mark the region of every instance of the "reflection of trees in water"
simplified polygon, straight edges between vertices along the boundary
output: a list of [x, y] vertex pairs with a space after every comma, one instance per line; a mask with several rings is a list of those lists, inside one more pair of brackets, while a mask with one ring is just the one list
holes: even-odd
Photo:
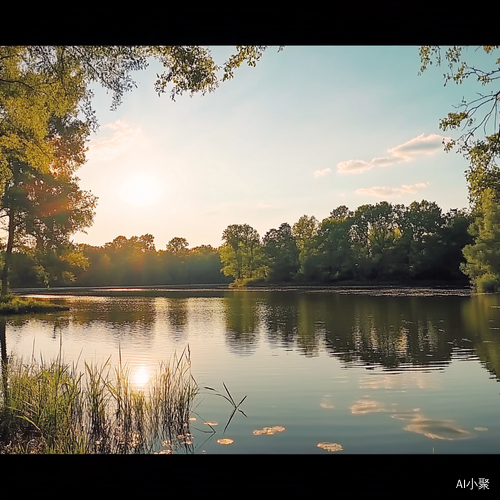
[[174, 299], [168, 299], [167, 317], [170, 324], [172, 328], [171, 329], [174, 337], [178, 340], [182, 337], [185, 331], [185, 328], [188, 322], [188, 298], [176, 298]]
[[276, 294], [269, 294], [263, 308], [263, 319], [266, 330], [268, 342], [273, 345], [282, 345], [287, 346], [293, 344], [297, 333], [298, 315], [298, 307], [295, 294], [278, 293]]
[[466, 297], [441, 296], [423, 297], [397, 297], [319, 293], [284, 293], [268, 293], [263, 311], [269, 342], [290, 345], [296, 342], [305, 355], [316, 354], [323, 338], [327, 350], [344, 361], [373, 365], [380, 365], [390, 368], [400, 367], [405, 364], [436, 367], [450, 362], [453, 349], [460, 348], [472, 353], [473, 343], [461, 339], [470, 337], [461, 320], [461, 305], [470, 299]]
[[297, 343], [301, 351], [307, 356], [311, 356], [318, 355], [319, 345], [319, 338], [324, 338], [324, 325], [317, 311], [314, 307], [311, 307], [311, 296], [303, 295], [299, 297], [299, 307], [297, 335]]
[[70, 315], [72, 323], [78, 325], [91, 329], [96, 325], [114, 334], [122, 335], [139, 336], [149, 337], [156, 321], [156, 310], [154, 298], [116, 298], [109, 297], [103, 298], [93, 298], [78, 299], [72, 302]]
[[259, 310], [259, 306], [262, 301], [260, 293], [246, 292], [234, 292], [224, 298], [226, 325], [226, 340], [232, 351], [236, 354], [249, 354], [254, 352], [257, 339], [257, 335], [256, 331], [258, 326]]
[[263, 308], [263, 318], [269, 343], [291, 346], [297, 343], [300, 351], [307, 356], [317, 355], [319, 348], [319, 338], [324, 337], [323, 324], [317, 310], [311, 304], [313, 297], [308, 295], [283, 292], [281, 293], [268, 294], [266, 302]]
[[460, 323], [460, 301], [465, 299], [453, 297], [390, 297], [348, 296], [337, 296], [325, 325], [327, 336], [325, 340], [327, 347], [331, 352], [346, 362], [361, 362], [365, 364], [380, 364], [389, 368], [394, 368], [403, 364], [422, 365], [436, 365], [443, 362], [448, 363], [451, 359], [453, 341], [464, 336], [463, 327]]
[[500, 379], [500, 296], [497, 294], [484, 294], [472, 296], [470, 300], [463, 303], [461, 310], [461, 318], [468, 331], [473, 332], [476, 338], [468, 337], [473, 342], [476, 353], [484, 366], [498, 379]]
[[144, 326], [150, 327], [156, 321], [156, 311], [154, 298], [117, 298], [108, 297], [104, 298], [80, 298], [71, 302], [71, 322], [78, 324], [87, 324], [96, 320], [103, 321], [117, 326], [138, 323]]

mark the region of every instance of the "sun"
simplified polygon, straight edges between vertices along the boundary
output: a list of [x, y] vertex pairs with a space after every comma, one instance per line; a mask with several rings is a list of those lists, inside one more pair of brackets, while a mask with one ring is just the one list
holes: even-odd
[[158, 179], [151, 175], [147, 174], [141, 174], [128, 178], [123, 184], [121, 188], [121, 197], [125, 202], [135, 206], [144, 206], [151, 205], [160, 200], [163, 191], [162, 186]]

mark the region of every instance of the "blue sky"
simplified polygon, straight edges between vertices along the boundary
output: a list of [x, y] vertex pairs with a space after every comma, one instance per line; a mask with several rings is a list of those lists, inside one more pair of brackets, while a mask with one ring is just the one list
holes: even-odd
[[[363, 204], [385, 201], [407, 204], [424, 199], [435, 202], [445, 210], [467, 207], [466, 162], [460, 154], [443, 152], [442, 140], [459, 134], [441, 132], [439, 122], [462, 98], [478, 91], [476, 82], [443, 85], [443, 68], [432, 67], [419, 77], [420, 60], [417, 46], [392, 47], [290, 46], [278, 52], [276, 47], [269, 47], [256, 67], [242, 67], [235, 71], [234, 79], [224, 83], [213, 93], [196, 97], [182, 96], [173, 102], [167, 93], [159, 97], [152, 87], [160, 67], [153, 65], [134, 76], [138, 88], [127, 94], [118, 110], [110, 112], [111, 96], [96, 87], [94, 104], [101, 127], [89, 143], [88, 162], [79, 170], [80, 186], [100, 197], [94, 224], [85, 234], [75, 234], [74, 242], [102, 245], [120, 235], [128, 237], [150, 233], [154, 235], [157, 249], [164, 249], [170, 238], [186, 237], [191, 247], [203, 244], [220, 245], [222, 232], [230, 224], [250, 224], [261, 235], [287, 221], [291, 226], [304, 214], [323, 220], [338, 205], [346, 205], [352, 210]], [[212, 52], [217, 63], [222, 64], [231, 53], [231, 47], [213, 47]]]

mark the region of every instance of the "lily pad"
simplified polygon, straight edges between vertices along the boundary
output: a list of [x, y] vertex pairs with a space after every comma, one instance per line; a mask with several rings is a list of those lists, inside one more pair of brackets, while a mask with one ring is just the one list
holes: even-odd
[[223, 445], [229, 445], [233, 443], [234, 441], [233, 439], [227, 438], [217, 439], [217, 443]]
[[335, 443], [326, 442], [322, 442], [317, 445], [317, 447], [326, 450], [324, 451], [332, 452], [343, 451], [343, 448], [341, 444]]
[[262, 429], [258, 430], [254, 430], [253, 433], [255, 435], [262, 435], [264, 434], [269, 435], [273, 435], [278, 432], [284, 432], [285, 428], [282, 426], [274, 426], [272, 427], [265, 427]]

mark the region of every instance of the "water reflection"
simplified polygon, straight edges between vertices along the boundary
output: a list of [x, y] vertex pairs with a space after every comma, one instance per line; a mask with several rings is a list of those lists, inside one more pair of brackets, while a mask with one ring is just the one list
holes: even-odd
[[[475, 355], [496, 378], [500, 372], [500, 299], [498, 295], [458, 296], [447, 295], [439, 296], [394, 296], [394, 294], [356, 295], [345, 293], [315, 293], [307, 291], [184, 291], [148, 291], [140, 298], [137, 291], [128, 295], [100, 297], [88, 292], [83, 296], [67, 297], [72, 312], [39, 318], [39, 322], [52, 323], [54, 338], [79, 326], [87, 330], [91, 337], [98, 331], [118, 336], [122, 344], [127, 341], [153, 343], [155, 327], [164, 316], [176, 340], [188, 340], [191, 322], [220, 329], [219, 318], [225, 323], [224, 333], [227, 349], [237, 355], [254, 355], [262, 334], [269, 345], [286, 349], [295, 349], [305, 356], [316, 356], [323, 351], [342, 361], [345, 366], [356, 365], [368, 368], [381, 366], [388, 370], [431, 369], [443, 370], [455, 358], [469, 359]], [[9, 325], [24, 326], [28, 320], [22, 317], [13, 317], [8, 319]], [[6, 338], [2, 344], [5, 351]]]
[[[302, 428], [309, 437], [316, 433], [314, 443], [339, 440], [348, 452], [361, 453], [377, 449], [385, 453], [412, 452], [403, 447], [415, 442], [427, 443], [425, 438], [443, 440], [442, 446], [453, 453], [489, 446], [488, 452], [497, 453], [499, 431], [495, 418], [500, 407], [497, 386], [484, 374], [484, 367], [496, 378], [500, 372], [500, 296], [406, 296], [335, 293], [311, 293], [307, 291], [172, 291], [155, 296], [150, 290], [146, 296], [69, 297], [71, 312], [8, 318], [0, 326], [2, 359], [6, 359], [11, 349], [26, 358], [30, 358], [34, 341], [46, 360], [58, 354], [61, 340], [69, 361], [77, 358], [83, 349], [82, 362], [97, 353], [117, 359], [119, 350], [130, 367], [130, 377], [136, 387], [144, 386], [158, 361], [169, 358], [175, 349], [192, 346], [194, 379], [204, 386], [227, 382], [239, 393], [248, 395], [248, 423], [231, 422], [231, 435], [237, 452], [248, 449], [281, 452], [280, 443], [294, 440]], [[226, 436], [216, 422], [226, 423], [228, 415], [227, 401], [202, 400], [206, 410], [197, 414], [200, 425], [192, 433], [175, 434], [187, 451], [192, 445], [221, 450], [216, 438]], [[270, 434], [274, 424], [286, 426], [287, 431], [274, 438], [255, 438], [253, 434]], [[155, 451], [167, 455], [172, 449], [161, 450], [160, 440]], [[465, 445], [451, 443], [477, 436]], [[210, 423], [218, 435], [210, 434]], [[305, 450], [297, 445], [295, 453]]]
[[390, 409], [387, 409], [383, 403], [372, 400], [368, 400], [362, 399], [352, 404], [350, 410], [353, 415], [365, 414], [372, 413], [387, 412], [394, 411]]
[[226, 325], [226, 341], [229, 348], [233, 353], [243, 355], [251, 354], [255, 351], [255, 347], [258, 337], [257, 333], [258, 327], [260, 310], [258, 296], [242, 292], [233, 292], [224, 298], [225, 315]]
[[406, 431], [424, 435], [426, 437], [431, 439], [450, 440], [455, 440], [468, 439], [474, 437], [472, 433], [460, 428], [456, 423], [456, 422], [450, 419], [431, 419], [424, 417], [424, 415], [420, 413], [399, 413], [392, 416], [393, 418], [402, 420], [409, 421], [409, 424], [403, 428]]
[[188, 303], [189, 299], [180, 298], [178, 299], [167, 299], [167, 317], [171, 327], [171, 332], [176, 340], [180, 340], [183, 338], [188, 321]]
[[[478, 356], [486, 368], [498, 379], [500, 378], [500, 297], [496, 294], [482, 294], [473, 297], [468, 301], [462, 303], [461, 318], [468, 331], [475, 337], [471, 339], [474, 344], [475, 352]], [[467, 341], [462, 339], [462, 345]]]

